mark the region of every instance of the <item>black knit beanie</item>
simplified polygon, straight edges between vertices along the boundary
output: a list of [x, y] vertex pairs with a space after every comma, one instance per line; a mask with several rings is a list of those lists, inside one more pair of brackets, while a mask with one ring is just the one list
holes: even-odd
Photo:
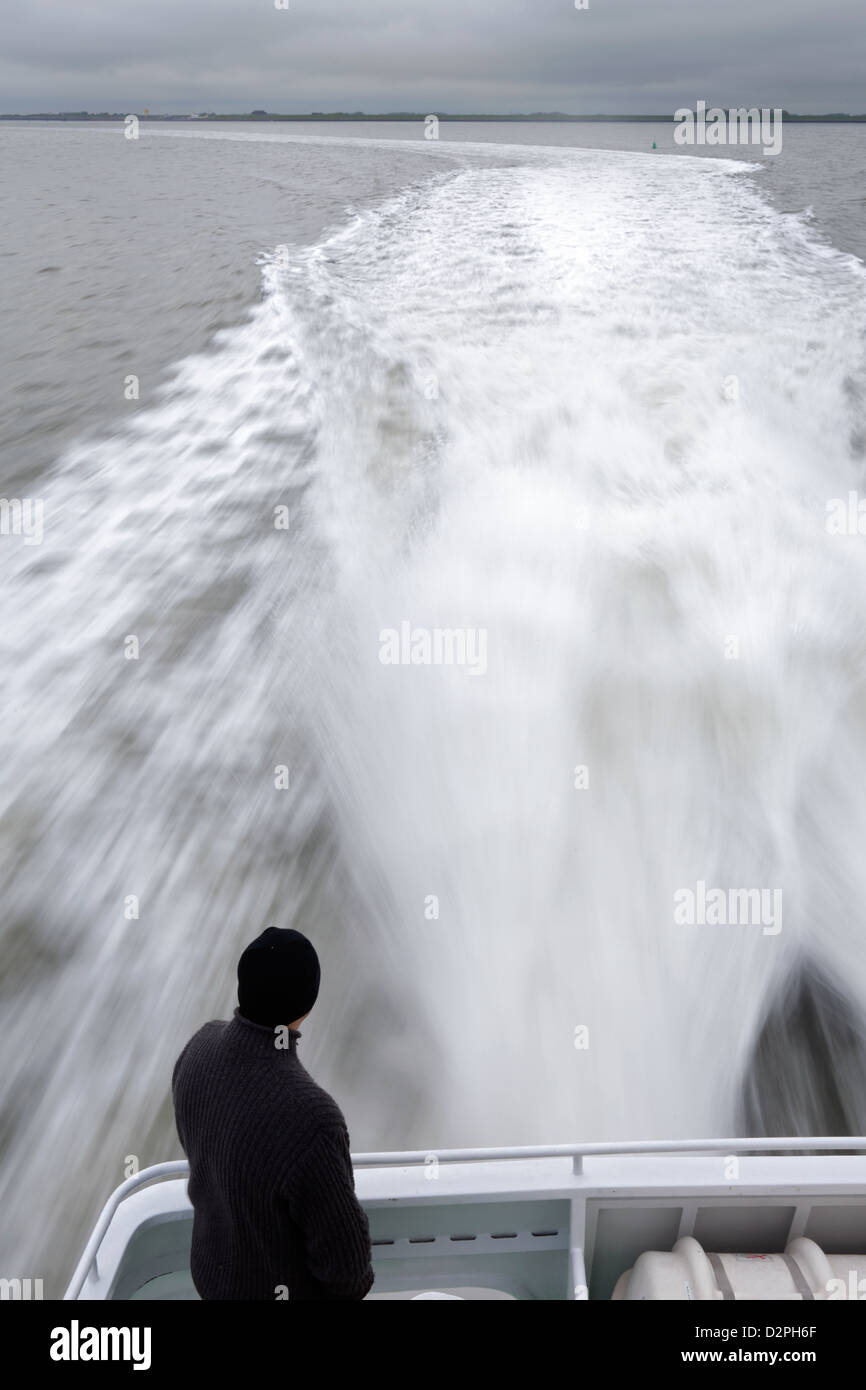
[[240, 1014], [253, 1022], [270, 1027], [285, 1026], [300, 1019], [312, 1009], [318, 994], [320, 982], [320, 966], [317, 954], [311, 942], [295, 929], [281, 929], [271, 926], [245, 948], [238, 963], [238, 1003]]

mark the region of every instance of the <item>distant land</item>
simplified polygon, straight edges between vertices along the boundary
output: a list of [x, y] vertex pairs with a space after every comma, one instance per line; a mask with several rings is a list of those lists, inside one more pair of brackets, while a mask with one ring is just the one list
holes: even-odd
[[[172, 114], [160, 115], [140, 112], [96, 112], [82, 111], [19, 113], [0, 113], [0, 120], [101, 121], [123, 121], [130, 113], [153, 122], [219, 121], [232, 122], [264, 121], [313, 122], [344, 121], [423, 122], [432, 114], [441, 122], [535, 122], [558, 123], [584, 122], [607, 123], [633, 122], [674, 123], [673, 114], [604, 115], [598, 114], [574, 115], [556, 111], [515, 114], [451, 114], [440, 112], [390, 112], [386, 113], [344, 112], [317, 112], [289, 115], [257, 109], [248, 113], [223, 114], [204, 112], [193, 115]], [[866, 114], [854, 115], [843, 113], [804, 115], [783, 111], [783, 120], [787, 122], [816, 123], [866, 123]]]

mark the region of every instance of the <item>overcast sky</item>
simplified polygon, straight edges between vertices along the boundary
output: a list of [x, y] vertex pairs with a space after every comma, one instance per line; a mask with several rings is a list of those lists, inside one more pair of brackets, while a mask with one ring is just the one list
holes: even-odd
[[755, 105], [805, 112], [866, 111], [866, 3], [862, 0], [589, 0], [589, 9], [577, 10], [573, 0], [288, 0], [288, 10], [270, 0], [0, 0], [0, 111], [78, 110], [177, 112], [270, 110], [292, 113], [316, 110], [503, 112], [558, 110], [575, 113], [666, 113], [703, 99], [720, 106]]

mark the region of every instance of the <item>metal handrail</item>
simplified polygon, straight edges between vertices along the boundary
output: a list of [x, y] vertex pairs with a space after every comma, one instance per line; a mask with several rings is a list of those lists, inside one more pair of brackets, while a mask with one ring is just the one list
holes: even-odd
[[109, 1197], [102, 1210], [89, 1240], [76, 1267], [64, 1296], [64, 1301], [76, 1300], [92, 1267], [96, 1262], [98, 1251], [110, 1223], [118, 1207], [133, 1191], [159, 1179], [189, 1175], [189, 1162], [185, 1159], [165, 1162], [145, 1168], [119, 1185]]
[[409, 1166], [422, 1163], [434, 1156], [438, 1162], [466, 1162], [557, 1157], [571, 1157], [574, 1161], [574, 1174], [581, 1174], [583, 1157], [678, 1153], [721, 1153], [725, 1154], [787, 1152], [818, 1148], [866, 1152], [866, 1137], [843, 1137], [809, 1136], [793, 1138], [727, 1138], [707, 1140], [606, 1142], [558, 1146], [478, 1149], [357, 1154], [352, 1156], [353, 1165], [359, 1167]]
[[[661, 1154], [712, 1154], [785, 1153], [817, 1148], [866, 1153], [866, 1136], [803, 1136], [799, 1137], [706, 1139], [700, 1140], [600, 1142], [577, 1145], [567, 1145], [413, 1151], [352, 1154], [353, 1168], [426, 1166], [433, 1157], [438, 1164], [495, 1161], [507, 1161], [570, 1157], [573, 1161], [573, 1174], [579, 1176], [583, 1173], [582, 1162], [585, 1157]], [[96, 1259], [103, 1239], [117, 1208], [133, 1191], [150, 1183], [171, 1177], [189, 1176], [188, 1160], [182, 1159], [153, 1165], [132, 1176], [117, 1187], [105, 1204], [64, 1295], [64, 1301], [76, 1300]]]

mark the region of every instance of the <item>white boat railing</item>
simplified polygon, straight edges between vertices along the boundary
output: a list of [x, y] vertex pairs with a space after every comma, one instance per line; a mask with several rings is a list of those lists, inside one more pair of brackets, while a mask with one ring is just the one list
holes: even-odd
[[539, 1158], [572, 1157], [574, 1174], [581, 1175], [584, 1157], [665, 1154], [733, 1154], [794, 1152], [819, 1148], [851, 1151], [866, 1151], [866, 1137], [843, 1138], [818, 1136], [795, 1138], [732, 1139], [681, 1141], [641, 1141], [605, 1142], [574, 1145], [490, 1149], [436, 1150], [352, 1155], [353, 1165], [357, 1167], [374, 1167], [423, 1165], [433, 1155], [439, 1163], [477, 1162], [481, 1161], [528, 1160]]
[[[708, 1154], [786, 1154], [818, 1149], [866, 1153], [866, 1136], [805, 1136], [772, 1138], [733, 1138], [671, 1141], [642, 1141], [604, 1142], [570, 1145], [432, 1150], [352, 1154], [353, 1168], [369, 1168], [427, 1166], [433, 1156], [438, 1164], [513, 1161], [571, 1157], [573, 1175], [583, 1175], [583, 1158], [598, 1156], [634, 1156]], [[189, 1175], [188, 1161], [184, 1158], [153, 1165], [130, 1177], [117, 1187], [105, 1203], [64, 1295], [64, 1301], [76, 1300], [97, 1260], [99, 1249], [117, 1209], [132, 1192], [153, 1182]]]

